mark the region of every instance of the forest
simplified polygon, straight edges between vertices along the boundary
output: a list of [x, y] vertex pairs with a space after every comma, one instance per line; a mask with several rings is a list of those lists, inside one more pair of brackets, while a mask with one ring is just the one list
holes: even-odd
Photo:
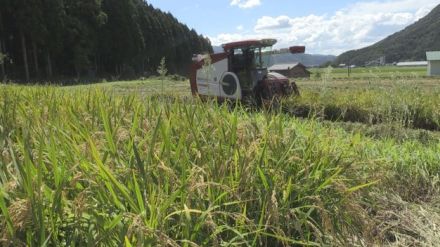
[[0, 0], [0, 80], [6, 81], [11, 80], [18, 82], [39, 82], [43, 81], [58, 82], [76, 82], [82, 80], [94, 80], [98, 78], [113, 79], [131, 79], [141, 76], [147, 76], [155, 74], [161, 59], [165, 58], [169, 73], [175, 74], [186, 75], [193, 54], [213, 51], [209, 39], [199, 34], [193, 29], [181, 23], [171, 14], [155, 8], [144, 0]]

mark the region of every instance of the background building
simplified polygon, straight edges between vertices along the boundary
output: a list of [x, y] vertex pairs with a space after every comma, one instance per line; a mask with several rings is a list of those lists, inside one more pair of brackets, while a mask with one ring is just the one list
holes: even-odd
[[272, 66], [268, 69], [270, 72], [276, 72], [290, 78], [310, 78], [311, 72], [307, 70], [307, 69], [303, 64], [299, 63], [294, 63], [292, 64], [276, 64]]
[[427, 61], [413, 61], [411, 62], [400, 62], [396, 64], [396, 66], [401, 67], [425, 67], [429, 64], [428, 63]]
[[432, 51], [426, 53], [428, 62], [428, 76], [440, 76], [440, 51]]

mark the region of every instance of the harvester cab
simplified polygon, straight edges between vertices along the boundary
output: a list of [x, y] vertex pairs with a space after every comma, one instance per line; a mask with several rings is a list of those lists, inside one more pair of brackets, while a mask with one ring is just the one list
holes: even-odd
[[[279, 97], [288, 96], [294, 93], [299, 93], [295, 82], [290, 82], [288, 78], [280, 74], [268, 71], [268, 68], [272, 54], [272, 47], [277, 41], [273, 39], [265, 39], [261, 40], [249, 40], [230, 43], [222, 45], [224, 52], [216, 54], [206, 55], [197, 55], [193, 57], [193, 62], [190, 75], [191, 88], [193, 95], [198, 95], [202, 97], [214, 97], [222, 100], [227, 99], [249, 101], [259, 103], [263, 100], [272, 100]], [[305, 47], [301, 46], [295, 46], [288, 49], [290, 53], [305, 53]]]

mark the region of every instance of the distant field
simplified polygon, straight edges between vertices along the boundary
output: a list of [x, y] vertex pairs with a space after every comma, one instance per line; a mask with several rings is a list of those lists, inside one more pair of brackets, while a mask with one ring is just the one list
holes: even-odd
[[359, 78], [388, 78], [411, 77], [422, 77], [427, 75], [427, 67], [408, 67], [386, 66], [379, 67], [360, 67], [352, 68], [349, 76], [347, 68], [335, 68], [331, 69], [325, 68], [313, 68], [309, 70], [313, 73], [312, 78], [320, 77], [324, 77], [329, 74], [334, 78], [350, 78], [354, 79]]
[[172, 94], [178, 96], [190, 96], [191, 94], [190, 83], [186, 80], [174, 80], [170, 77], [163, 80], [159, 78], [150, 78], [142, 80], [128, 81], [106, 82], [88, 85], [83, 85], [66, 87], [66, 89], [99, 89], [110, 90], [118, 94], [125, 94], [129, 95], [134, 93], [146, 96], [149, 96], [159, 94]]
[[[310, 79], [296, 79], [301, 88], [315, 90], [323, 87], [341, 89], [383, 87], [392, 87], [413, 85], [419, 88], [430, 90], [432, 88], [437, 88], [440, 84], [440, 78], [431, 78], [425, 76], [426, 68], [414, 67], [405, 67], [401, 68], [393, 66], [387, 67], [357, 68], [353, 69], [352, 76], [348, 77], [346, 73], [346, 69], [338, 69], [340, 68], [330, 69], [325, 68], [319, 69], [310, 69], [314, 73]], [[177, 81], [169, 78], [162, 80], [159, 78], [150, 78], [142, 80], [130, 81], [107, 82], [89, 85], [73, 86], [67, 88], [90, 87], [94, 88], [97, 87], [109, 89], [119, 93], [134, 92], [146, 95], [150, 95], [164, 93], [170, 94], [186, 95], [190, 95], [190, 85], [187, 80], [181, 81]], [[316, 77], [316, 73], [320, 74], [319, 78]]]
[[361, 77], [353, 80], [341, 78], [332, 72], [330, 76], [298, 82], [302, 95], [285, 99], [282, 104], [304, 118], [297, 118], [283, 111], [271, 112], [239, 106], [200, 101], [191, 97], [189, 81], [150, 79], [126, 82], [114, 82], [68, 87], [0, 85], [0, 243], [13, 246], [248, 246], [439, 246], [440, 204], [440, 131], [440, 80], [410, 74], [397, 77]]

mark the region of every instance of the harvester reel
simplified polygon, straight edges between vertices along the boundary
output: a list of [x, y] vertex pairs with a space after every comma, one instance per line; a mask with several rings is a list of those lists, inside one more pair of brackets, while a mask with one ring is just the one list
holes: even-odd
[[272, 85], [262, 82], [260, 82], [256, 89], [255, 94], [255, 99], [258, 106], [263, 108], [270, 109], [274, 107], [272, 106], [276, 106], [279, 101], [279, 98], [274, 89]]
[[281, 102], [281, 98], [286, 97], [293, 96], [291, 95], [299, 96], [300, 94], [299, 90], [296, 83], [294, 82], [284, 85], [284, 87], [280, 88], [270, 83], [260, 82], [255, 92], [255, 98], [257, 105], [263, 107], [267, 109], [275, 109], [279, 107]]

